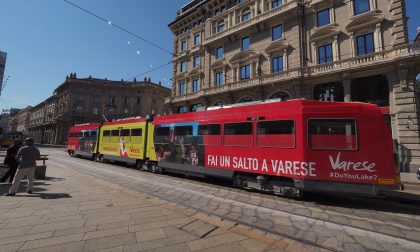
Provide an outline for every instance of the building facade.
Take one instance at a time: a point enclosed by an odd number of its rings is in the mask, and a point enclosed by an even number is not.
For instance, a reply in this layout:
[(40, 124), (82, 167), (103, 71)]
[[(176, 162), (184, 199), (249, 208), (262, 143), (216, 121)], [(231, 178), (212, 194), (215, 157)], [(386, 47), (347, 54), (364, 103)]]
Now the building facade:
[(30, 131), (36, 142), (62, 145), (66, 143), (69, 129), (72, 125), (86, 123), (99, 123), (105, 120), (109, 121), (122, 118), (144, 116), (152, 114), (162, 114), (164, 111), (164, 98), (170, 95), (170, 89), (164, 87), (159, 84), (152, 83), (149, 78), (139, 82), (135, 80), (130, 82), (124, 81), (111, 81), (106, 79), (88, 78), (77, 78), (76, 74), (71, 74), (54, 92), (53, 96), (47, 99), (33, 108), (30, 121), (31, 126)]
[(420, 165), (419, 110), (419, 91), (415, 79), (420, 70), (420, 51), (418, 46), (408, 43), (405, 3), (403, 0), (352, 0), (346, 1), (334, 0), (195, 0), (184, 6), (175, 19), (169, 26), (174, 35), (173, 80), (173, 87), (171, 95), (165, 102), (171, 112), (180, 113), (207, 107), (227, 104), (274, 99), (284, 100), (301, 98), (328, 101), (355, 101), (375, 103), (386, 111), (392, 128), (394, 139), (398, 142), (401, 167), (404, 170), (413, 170)]
[(29, 121), (32, 107), (30, 106), (27, 107), (19, 111), (17, 115), (17, 125), (16, 130), (17, 132), (21, 132), (24, 135), (28, 135), (29, 131), (28, 132), (29, 125)]

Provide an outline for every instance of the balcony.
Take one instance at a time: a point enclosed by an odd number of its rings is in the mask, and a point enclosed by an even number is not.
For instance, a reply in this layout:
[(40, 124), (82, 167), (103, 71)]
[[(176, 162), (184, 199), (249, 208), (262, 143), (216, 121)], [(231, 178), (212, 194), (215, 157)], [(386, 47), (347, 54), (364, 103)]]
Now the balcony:
[(394, 62), (392, 61), (408, 58), (415, 56), (420, 57), (420, 47), (411, 44), (409, 45), (405, 45), (382, 51), (360, 56), (355, 57), (338, 61), (335, 61), (331, 63), (307, 67), (305, 71), (306, 75), (311, 76), (316, 76), (324, 74), (328, 74), (345, 71), (355, 70), (372, 66), (377, 66), (381, 64), (388, 64)]
[[(218, 33), (212, 35), (206, 38), (203, 38), (203, 45), (206, 45), (215, 41), (222, 38), (235, 33), (239, 31), (253, 26), (257, 23), (267, 20), (281, 14), (285, 14), (290, 12), (295, 9), (297, 10), (298, 4), (297, 0), (291, 0), (286, 3), (280, 6), (262, 13), (252, 18), (247, 21), (239, 23), (227, 28), (225, 31)], [(225, 18), (229, 15), (238, 10), (234, 8), (221, 15), (217, 16), (217, 19), (221, 19)], [(215, 21), (213, 17), (212, 19), (211, 19), (206, 22), (211, 22)]]
[(415, 57), (419, 65), (420, 63), (420, 46), (418, 45), (411, 44), (397, 47), (387, 50), (333, 62), (326, 64), (312, 66), (304, 68), (296, 68), (287, 70), (277, 74), (264, 74), (259, 78), (255, 78), (227, 83), (221, 86), (202, 89), (196, 93), (187, 94), (182, 96), (169, 97), (165, 99), (165, 103), (173, 103), (189, 101), (203, 97), (229, 92), (234, 92), (253, 87), (270, 85), (276, 83), (290, 83), (291, 80), (295, 80), (299, 78), (310, 78), (310, 77), (342, 73), (348, 71), (353, 71), (374, 66), (387, 65), (392, 64), (396, 61), (407, 59)]

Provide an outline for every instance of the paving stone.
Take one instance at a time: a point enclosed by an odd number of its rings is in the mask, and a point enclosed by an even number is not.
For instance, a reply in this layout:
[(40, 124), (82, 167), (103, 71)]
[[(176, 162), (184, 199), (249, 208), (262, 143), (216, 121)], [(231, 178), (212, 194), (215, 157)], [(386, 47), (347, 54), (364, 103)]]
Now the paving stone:
[(66, 243), (62, 244), (45, 247), (36, 248), (36, 249), (25, 250), (25, 252), (78, 252), (82, 251), (83, 247), (85, 243), (84, 241), (78, 241), (76, 242)]
[(23, 242), (18, 242), (20, 243), (5, 244), (0, 246), (0, 250), (3, 252), (13, 252), (18, 251), (18, 249), (25, 243)]
[(198, 240), (199, 238), (191, 234), (185, 233), (187, 234), (183, 234), (169, 237), (164, 239), (164, 242), (166, 246), (175, 245), (173, 244), (183, 243), (195, 240)]
[(246, 237), (232, 233), (227, 233), (229, 234), (224, 234), (201, 239), (195, 241), (187, 242), (187, 244), (190, 248), (192, 251), (196, 251), (206, 249), (211, 247), (215, 247), (221, 245), (230, 243), (238, 241), (244, 240), (247, 238)]
[(51, 237), (53, 233), (52, 231), (48, 232), (38, 233), (33, 234), (29, 234), (17, 236), (6, 238), (0, 239), (0, 245), (16, 243), (27, 241), (35, 240), (40, 239)]
[(166, 236), (163, 229), (159, 228), (160, 229), (148, 230), (147, 231), (147, 232), (136, 232), (137, 242), (141, 243), (142, 242), (158, 239), (162, 239), (166, 237)]
[(124, 247), (122, 246), (118, 246), (120, 247), (116, 247), (102, 250), (98, 250), (97, 252), (122, 252), (124, 251)]
[(130, 216), (128, 215), (119, 215), (121, 216), (112, 217), (108, 217), (92, 218), (88, 218), (86, 221), (86, 226), (97, 225), (105, 224), (110, 223), (124, 221), (130, 221)]
[[(262, 252), (268, 250), (269, 248), (273, 248), (272, 245), (266, 244), (259, 241), (254, 240), (250, 239), (246, 239), (239, 242), (247, 251), (252, 252)], [(237, 250), (236, 251), (240, 251), (241, 250)], [(233, 250), (231, 251), (235, 251), (235, 250)]]
[(114, 222), (103, 224), (98, 225), (98, 228), (96, 229), (101, 230), (110, 229), (122, 227), (127, 227), (135, 224), (134, 221), (130, 220), (131, 221), (122, 221)]
[(92, 251), (110, 248), (118, 247), (122, 245), (127, 245), (137, 243), (136, 237), (135, 233), (127, 233), (129, 234), (124, 234), (95, 239), (87, 240), (83, 249), (85, 251)]
[(83, 236), (83, 240), (87, 240), (92, 239), (103, 237), (111, 236), (121, 234), (128, 233), (128, 227), (119, 227), (121, 228), (109, 229), (97, 231), (88, 232)]
[(21, 227), (6, 229), (0, 229), (0, 239), (5, 238), (17, 236), (23, 235), (31, 229), (31, 226), (27, 226), (25, 227)]
[(187, 252), (191, 251), (189, 247), (186, 244), (182, 243), (183, 244), (178, 244), (170, 246), (153, 249), (147, 251), (154, 252)]
[(78, 228), (74, 228), (68, 229), (58, 230), (54, 232), (53, 236), (61, 236), (74, 234), (81, 233), (96, 231), (97, 230), (97, 226), (95, 225), (96, 226), (91, 226)]
[(77, 220), (79, 221), (64, 222), (54, 223), (35, 225), (29, 232), (28, 230), (28, 234), (31, 234), (43, 232), (52, 231), (64, 229), (75, 228), (83, 227), (85, 224), (85, 220)]
[(164, 240), (162, 239), (155, 239), (157, 240), (145, 241), (147, 242), (138, 243), (127, 245), (124, 246), (124, 252), (130, 252), (147, 251), (153, 249), (160, 248), (165, 246)]
[(83, 234), (81, 233), (79, 234), (75, 234), (71, 235), (54, 237), (29, 241), (28, 241), (19, 249), (22, 250), (26, 250), (51, 246), (56, 245), (62, 244), (79, 241), (83, 239)]

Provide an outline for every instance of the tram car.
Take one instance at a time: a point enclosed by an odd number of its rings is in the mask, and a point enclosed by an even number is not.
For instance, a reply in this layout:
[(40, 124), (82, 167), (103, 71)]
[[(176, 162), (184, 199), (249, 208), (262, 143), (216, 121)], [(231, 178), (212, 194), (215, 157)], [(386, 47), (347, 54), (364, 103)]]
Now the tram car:
[(99, 131), (100, 124), (81, 124), (70, 127), (67, 147), (67, 150), (70, 156), (80, 156), (89, 158), (93, 158), (96, 148), (98, 131)]
[(153, 144), (153, 125), (149, 123), (148, 119), (144, 118), (130, 118), (104, 123), (100, 128), (100, 133), (98, 137), (99, 142), (96, 154), (96, 160), (100, 162), (111, 161), (115, 161), (124, 162), (128, 164), (134, 164), (139, 169), (143, 169), (143, 165), (151, 161), (156, 161), (156, 157)]
[(99, 161), (112, 160), (135, 164), (137, 168), (159, 173), (167, 171), (201, 177), (219, 177), (232, 180), (236, 187), (259, 190), (287, 196), (301, 196), (305, 192), (328, 192), (364, 195), (377, 195), (385, 190), (399, 190), (401, 185), (399, 171), (394, 159), (391, 132), (379, 107), (374, 104), (309, 101), (303, 99), (284, 102), (268, 102), (234, 105), (208, 109), (204, 111), (180, 114), (156, 116), (152, 118), (134, 118), (105, 123), (98, 128), (97, 144), (92, 154)]
[(271, 102), (252, 105), (244, 105), (238, 104), (231, 107), (205, 111), (154, 117), (153, 123), (155, 128), (154, 142), (159, 169), (192, 174), (199, 176), (214, 176), (232, 179), (235, 186), (243, 188), (273, 192), (280, 195), (302, 195), (304, 191), (319, 192), (338, 192), (363, 195), (376, 195), (385, 190), (397, 190), (400, 186), (399, 170), (394, 161), (392, 139), (391, 134), (381, 111), (376, 105), (360, 103), (346, 103), (297, 100), (285, 102)]
[(0, 139), (1, 141), (1, 147), (6, 148), (7, 148), (13, 144), (15, 140), (19, 140), (23, 141), (24, 140), (24, 136), (23, 133), (19, 132), (10, 132), (2, 135)]

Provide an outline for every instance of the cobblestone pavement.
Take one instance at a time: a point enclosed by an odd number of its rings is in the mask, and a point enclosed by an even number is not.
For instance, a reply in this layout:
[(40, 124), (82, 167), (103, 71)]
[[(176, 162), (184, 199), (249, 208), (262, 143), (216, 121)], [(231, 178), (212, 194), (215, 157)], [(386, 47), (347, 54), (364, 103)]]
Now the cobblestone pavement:
[(221, 182), (205, 183), (199, 180), (184, 179), (180, 177), (160, 175), (139, 171), (109, 164), (100, 164), (86, 160), (70, 158), (62, 150), (43, 150), (55, 154), (51, 156), (50, 165), (56, 166), (71, 167), (76, 170), (118, 184), (126, 186), (132, 189), (202, 213), (208, 213), (215, 217), (241, 224), (294, 240), (302, 244), (308, 245), (311, 250), (350, 251), (420, 251), (420, 206), (391, 200), (323, 195), (313, 195), (301, 201), (241, 190), (234, 189)]

